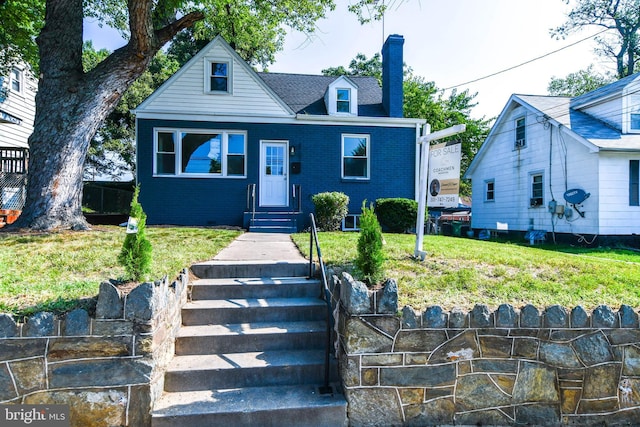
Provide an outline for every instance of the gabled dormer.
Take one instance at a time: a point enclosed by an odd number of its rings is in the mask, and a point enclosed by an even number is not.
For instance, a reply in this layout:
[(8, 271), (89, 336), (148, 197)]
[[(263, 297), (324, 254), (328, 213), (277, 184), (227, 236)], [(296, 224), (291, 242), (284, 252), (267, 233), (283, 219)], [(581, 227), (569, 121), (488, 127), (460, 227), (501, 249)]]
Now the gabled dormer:
[(347, 115), (358, 116), (358, 86), (347, 77), (342, 76), (330, 83), (325, 94), (324, 99), (326, 108), (329, 115)]
[(623, 90), (622, 103), (622, 110), (623, 114), (622, 123), (622, 133), (640, 133), (640, 78), (634, 78), (632, 82), (626, 85)]

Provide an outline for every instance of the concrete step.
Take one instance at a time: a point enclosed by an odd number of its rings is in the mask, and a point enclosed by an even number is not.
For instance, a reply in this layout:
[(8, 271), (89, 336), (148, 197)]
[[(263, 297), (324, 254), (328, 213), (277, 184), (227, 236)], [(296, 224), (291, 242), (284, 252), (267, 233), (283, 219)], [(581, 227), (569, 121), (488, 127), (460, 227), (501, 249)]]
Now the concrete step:
[[(207, 390), (223, 388), (235, 388), (311, 384), (322, 384), (324, 380), (323, 370), (324, 362), (324, 352), (316, 350), (286, 350), (284, 351), (266, 351), (235, 353), (223, 353), (207, 355), (190, 355), (174, 357), (165, 374), (165, 384), (164, 391), (169, 392)], [(332, 371), (332, 381), (337, 381), (337, 371), (334, 364)]]
[(152, 418), (152, 427), (173, 427), (177, 426), (204, 427), (219, 425), (231, 426), (294, 427), (312, 426), (323, 427), (347, 426), (346, 402), (338, 387), (334, 387), (334, 394), (320, 394), (315, 386), (309, 385), (295, 386), (261, 387), (205, 390), (200, 391), (165, 393), (155, 406)]
[(231, 352), (249, 352), (273, 350), (318, 349), (323, 351), (326, 340), (326, 323), (322, 321), (304, 321), (302, 322), (279, 322), (212, 325), (182, 326), (176, 338), (176, 355), (198, 355)]
[(202, 279), (213, 278), (254, 278), (256, 277), (263, 278), (299, 277), (308, 275), (309, 271), (309, 262), (303, 259), (299, 261), (278, 261), (276, 262), (267, 260), (263, 261), (229, 260), (212, 260), (194, 264), (191, 266), (191, 270), (195, 276)]
[(209, 299), (248, 298), (289, 297), (315, 297), (320, 295), (320, 281), (315, 279), (308, 279), (305, 277), (285, 277), (280, 279), (262, 278), (215, 279), (201, 279), (193, 282), (192, 295), (192, 300)]
[(249, 323), (258, 322), (288, 322), (318, 320), (326, 319), (327, 310), (325, 302), (318, 298), (304, 297), (306, 298), (262, 298), (213, 300), (195, 300), (185, 305), (182, 310), (183, 325), (188, 326), (200, 325), (231, 324), (241, 321)]

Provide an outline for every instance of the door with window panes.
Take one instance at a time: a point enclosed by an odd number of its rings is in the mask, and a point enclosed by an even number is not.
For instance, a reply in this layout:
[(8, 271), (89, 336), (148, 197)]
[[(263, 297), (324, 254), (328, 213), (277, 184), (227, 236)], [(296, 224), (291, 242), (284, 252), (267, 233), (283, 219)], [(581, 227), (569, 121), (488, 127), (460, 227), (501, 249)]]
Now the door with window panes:
[(261, 170), (260, 175), (259, 196), (260, 206), (271, 207), (284, 207), (289, 205), (288, 194), (288, 141), (261, 141), (261, 159), (260, 164)]

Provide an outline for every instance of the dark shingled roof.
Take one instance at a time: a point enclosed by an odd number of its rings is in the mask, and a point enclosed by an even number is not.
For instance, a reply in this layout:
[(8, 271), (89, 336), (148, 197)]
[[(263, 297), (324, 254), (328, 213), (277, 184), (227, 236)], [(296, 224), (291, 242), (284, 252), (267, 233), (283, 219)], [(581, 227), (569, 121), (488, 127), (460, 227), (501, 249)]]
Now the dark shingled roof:
[[(324, 95), (329, 85), (339, 77), (331, 76), (271, 73), (260, 72), (258, 74), (268, 86), (297, 114), (328, 115), (324, 101)], [(352, 76), (345, 76), (358, 87), (358, 115), (366, 117), (389, 117), (382, 105), (382, 91), (376, 78), (372, 77)]]

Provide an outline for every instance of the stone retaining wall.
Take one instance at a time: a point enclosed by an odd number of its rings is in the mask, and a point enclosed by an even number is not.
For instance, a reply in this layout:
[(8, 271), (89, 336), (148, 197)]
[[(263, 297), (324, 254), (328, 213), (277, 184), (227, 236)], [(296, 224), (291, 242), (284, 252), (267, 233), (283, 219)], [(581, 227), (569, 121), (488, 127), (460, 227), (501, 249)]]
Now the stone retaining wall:
[(8, 314), (0, 314), (0, 404), (59, 404), (70, 405), (71, 426), (151, 426), (150, 413), (153, 403), (162, 393), (165, 369), (174, 354), (175, 336), (181, 324), (181, 308), (186, 303), (189, 280), (188, 270), (184, 270), (177, 279), (171, 283), (166, 279), (156, 282), (142, 283), (126, 295), (108, 281), (100, 285), (95, 317), (90, 317), (85, 310), (77, 309), (59, 318), (48, 312), (38, 313), (19, 325)]
[(348, 414), (351, 426), (428, 425), (640, 425), (640, 332), (637, 313), (626, 305), (615, 311), (603, 305), (589, 313), (580, 307), (568, 310), (558, 305), (541, 310), (530, 305), (517, 309), (505, 304), (492, 312), (482, 304), (467, 313), (459, 310), (446, 311), (436, 305), (420, 313), (407, 306), (398, 317), (396, 283), (390, 280), (381, 291), (373, 293), (347, 275), (331, 274), (333, 294), (340, 299), (337, 346), (344, 389), (348, 402)]

